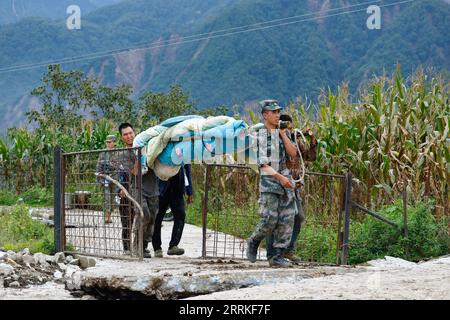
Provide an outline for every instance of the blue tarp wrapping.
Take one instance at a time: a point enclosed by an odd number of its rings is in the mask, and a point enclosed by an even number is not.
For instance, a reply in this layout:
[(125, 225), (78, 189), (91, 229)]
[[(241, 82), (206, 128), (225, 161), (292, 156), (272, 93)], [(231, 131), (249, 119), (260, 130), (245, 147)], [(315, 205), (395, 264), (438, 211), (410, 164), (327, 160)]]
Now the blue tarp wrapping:
[(195, 115), (181, 116), (168, 119), (156, 126), (150, 128), (136, 136), (134, 143), (135, 146), (145, 146), (147, 156), (145, 161), (148, 167), (152, 168), (159, 177), (164, 180), (177, 172), (174, 167), (178, 167), (186, 163), (207, 161), (218, 155), (230, 154), (233, 155), (237, 152), (241, 152), (248, 148), (249, 142), (247, 133), (248, 129), (248, 125), (242, 120), (237, 120), (226, 116), (210, 117), (206, 118)]

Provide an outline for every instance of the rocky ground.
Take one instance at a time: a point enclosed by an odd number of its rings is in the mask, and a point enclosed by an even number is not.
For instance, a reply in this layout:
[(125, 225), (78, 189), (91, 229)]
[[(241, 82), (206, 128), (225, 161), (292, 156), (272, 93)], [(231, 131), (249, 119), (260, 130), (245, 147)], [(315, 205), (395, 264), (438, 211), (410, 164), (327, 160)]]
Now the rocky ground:
[[(263, 260), (252, 263), (239, 258), (213, 259), (201, 259), (201, 228), (186, 224), (182, 245), (187, 250), (184, 256), (167, 256), (165, 252), (164, 258), (154, 258), (135, 261), (96, 258), (58, 253), (51, 256), (40, 253), (32, 254), (26, 249), (19, 252), (0, 250), (0, 300), (9, 299), (38, 299), (42, 300), (63, 299), (204, 299), (269, 299), (285, 300), (316, 299), (450, 299), (450, 257), (444, 257), (421, 263), (413, 263), (399, 259), (388, 257), (355, 267), (317, 265), (305, 263), (286, 269), (277, 269), (269, 268), (267, 262)], [(166, 252), (172, 226), (172, 222), (164, 222), (162, 232), (163, 248)]]
[[(7, 251), (0, 248), (0, 299), (30, 299), (64, 299), (83, 296), (85, 293), (81, 291), (77, 291), (74, 287), (70, 287), (71, 279), (81, 272), (89, 267), (95, 266), (96, 260), (90, 257), (66, 255), (61, 252), (54, 255), (48, 255), (41, 253), (31, 254), (27, 248), (19, 252)], [(71, 292), (65, 290), (71, 288)]]
[[(244, 261), (172, 257), (146, 259), (142, 262), (106, 259), (97, 259), (95, 267), (91, 258), (78, 257), (78, 267), (75, 258), (65, 257), (60, 253), (52, 257), (40, 254), (30, 255), (26, 250), (20, 253), (0, 252), (0, 299), (38, 299), (43, 300), (62, 299), (66, 300), (109, 299), (161, 299), (230, 300), (292, 300), (315, 299), (390, 299), (450, 299), (450, 257), (443, 257), (426, 262), (414, 263), (391, 257), (368, 262), (367, 265), (354, 267), (340, 267), (303, 264), (287, 269), (276, 269), (268, 268), (266, 262), (260, 261), (254, 264)], [(81, 266), (82, 260), (91, 267)]]

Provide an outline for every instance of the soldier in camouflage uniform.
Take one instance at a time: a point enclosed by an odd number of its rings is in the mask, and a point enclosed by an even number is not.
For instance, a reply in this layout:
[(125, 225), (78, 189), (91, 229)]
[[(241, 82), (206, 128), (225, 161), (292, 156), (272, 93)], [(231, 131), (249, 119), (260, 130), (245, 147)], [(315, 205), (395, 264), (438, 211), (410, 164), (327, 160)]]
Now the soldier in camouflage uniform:
[[(105, 179), (98, 179), (98, 183), (103, 189), (104, 197), (105, 219), (105, 223), (108, 224), (112, 222), (111, 215), (114, 209), (115, 204), (115, 192), (116, 188), (114, 184)], [(113, 178), (118, 178), (113, 176), (115, 172), (117, 165), (117, 157), (115, 153), (111, 152), (102, 152), (99, 156), (96, 167), (96, 172), (104, 174), (109, 175)], [(108, 135), (106, 139), (106, 145), (107, 149), (112, 150), (115, 148), (116, 137), (113, 135)]]
[[(297, 240), (301, 229), (301, 227), (305, 220), (305, 217), (302, 200), (300, 194), (301, 183), (297, 182), (295, 189), (295, 195), (298, 212), (295, 216), (294, 221), (292, 237), (289, 245), (283, 254), (283, 256), (292, 262), (297, 264), (302, 260), (294, 254), (295, 246)], [(317, 142), (311, 130), (308, 128), (303, 131), (303, 135), (311, 137), (309, 148), (298, 141), (298, 144), (302, 157), (304, 161), (314, 161), (317, 157)], [(301, 175), (298, 155), (294, 158), (290, 158), (287, 162), (287, 166), (291, 171), (292, 176), (297, 180)], [(270, 259), (274, 255), (273, 248), (273, 235), (268, 235), (266, 239), (267, 258)], [(288, 130), (292, 130), (292, 119), (288, 114), (284, 114), (280, 116), (280, 121), (287, 121), (289, 124)], [(295, 142), (294, 132), (291, 135), (291, 140)]]
[(275, 100), (265, 100), (260, 102), (263, 116), (265, 120), (263, 129), (258, 132), (258, 164), (260, 168), (260, 197), (259, 201), (261, 218), (247, 244), (247, 257), (251, 262), (255, 262), (258, 248), (261, 241), (268, 235), (273, 234), (273, 255), (269, 260), (270, 266), (281, 267), (289, 267), (290, 263), (283, 257), (283, 253), (288, 246), (291, 240), (294, 217), (297, 213), (294, 190), (294, 184), (290, 171), (287, 167), (288, 156), (295, 157), (297, 153), (297, 149), (288, 136), (286, 129), (278, 129), (281, 108)]

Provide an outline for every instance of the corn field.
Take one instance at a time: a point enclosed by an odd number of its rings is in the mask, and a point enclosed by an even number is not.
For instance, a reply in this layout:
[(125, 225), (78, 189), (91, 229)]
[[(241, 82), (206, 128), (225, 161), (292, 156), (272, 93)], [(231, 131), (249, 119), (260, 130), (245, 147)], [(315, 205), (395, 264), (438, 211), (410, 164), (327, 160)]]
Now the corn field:
[(319, 144), (318, 160), (310, 164), (310, 170), (328, 173), (343, 173), (349, 171), (353, 173), (358, 183), (355, 192), (360, 201), (370, 207), (378, 207), (406, 188), (410, 197), (417, 201), (424, 197), (430, 197), (436, 199), (436, 211), (438, 215), (449, 214), (450, 149), (449, 126), (450, 107), (449, 84), (438, 76), (430, 78), (420, 69), (410, 80), (404, 80), (399, 70), (393, 78), (383, 77), (374, 79), (358, 98), (358, 102), (351, 104), (347, 86), (340, 87), (334, 95), (331, 91), (323, 93), (317, 107), (300, 102), (291, 104), (288, 109), (298, 127), (312, 127), (318, 138)]
[(30, 131), (23, 128), (15, 128), (9, 129), (6, 137), (0, 138), (0, 189), (14, 190), (18, 193), (25, 191), (32, 186), (39, 186), (45, 188), (52, 188), (53, 178), (53, 150), (55, 146), (61, 146), (66, 152), (75, 151), (99, 149), (104, 148), (106, 136), (109, 134), (114, 133), (115, 129), (110, 121), (102, 120), (95, 122), (91, 120), (83, 120), (81, 127), (73, 128), (67, 133), (62, 133), (40, 128), (34, 131)]
[[(406, 189), (410, 198), (417, 200), (427, 196), (436, 200), (436, 215), (448, 215), (450, 204), (449, 192), (450, 162), (449, 116), (450, 110), (449, 83), (439, 76), (430, 76), (420, 70), (408, 79), (404, 79), (399, 71), (395, 76), (376, 78), (362, 90), (356, 100), (350, 96), (347, 85), (342, 85), (334, 92), (324, 90), (317, 104), (301, 100), (292, 102), (286, 110), (293, 117), (295, 125), (300, 128), (311, 127), (319, 141), (319, 158), (308, 166), (310, 171), (341, 174), (349, 171), (353, 173), (357, 183), (354, 194), (358, 201), (373, 209), (398, 197), (398, 193)], [(32, 131), (20, 128), (9, 129), (6, 137), (0, 138), (0, 188), (14, 190), (19, 193), (34, 185), (51, 188), (53, 147), (59, 144), (66, 151), (77, 151), (103, 148), (106, 135), (116, 132), (117, 124), (105, 119), (95, 121), (83, 119), (81, 127), (75, 127), (59, 132), (38, 128)], [(240, 116), (251, 124), (261, 120), (250, 111)], [(203, 181), (203, 174), (199, 171), (193, 178), (198, 182)], [(323, 190), (323, 186), (317, 185), (311, 189)]]

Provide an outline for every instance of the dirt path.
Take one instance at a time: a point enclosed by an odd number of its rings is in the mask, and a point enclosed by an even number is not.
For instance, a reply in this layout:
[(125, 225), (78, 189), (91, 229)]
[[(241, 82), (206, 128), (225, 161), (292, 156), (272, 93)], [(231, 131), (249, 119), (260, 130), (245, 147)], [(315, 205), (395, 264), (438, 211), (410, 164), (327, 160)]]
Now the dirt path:
[[(67, 228), (66, 231), (67, 242), (74, 246), (80, 251), (88, 254), (123, 256), (123, 248), (121, 239), (122, 229), (119, 213), (117, 210), (112, 214), (112, 223), (108, 224), (104, 223), (103, 213), (98, 211), (80, 210), (75, 209), (66, 211), (66, 222), (68, 226), (85, 226), (82, 228)], [(206, 241), (206, 255), (212, 257), (220, 256), (230, 258), (245, 258), (245, 240), (224, 233), (207, 230)], [(187, 223), (184, 228), (182, 240), (179, 246), (185, 249), (185, 254), (180, 258), (190, 257), (197, 258), (202, 256), (202, 228)], [(167, 221), (163, 221), (161, 234), (163, 251), (167, 251), (170, 240), (173, 222)], [(265, 259), (265, 249), (259, 249), (259, 258)], [(152, 245), (150, 243), (148, 249), (153, 250)]]

